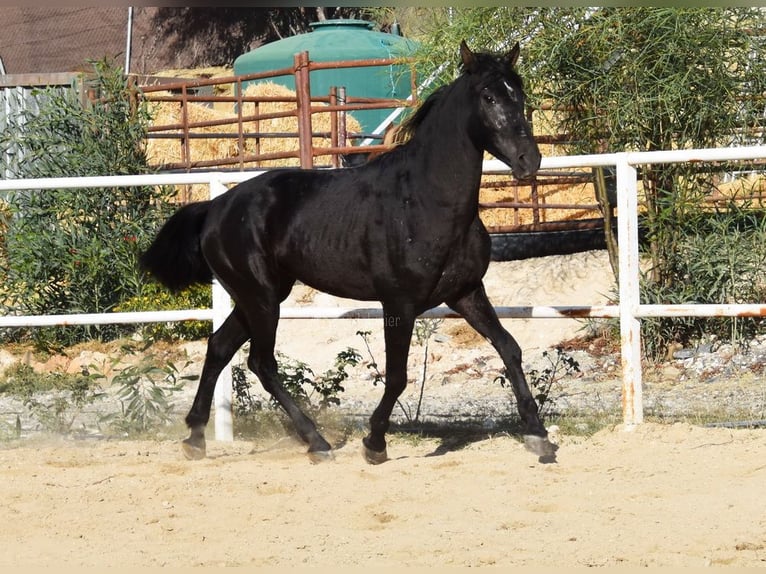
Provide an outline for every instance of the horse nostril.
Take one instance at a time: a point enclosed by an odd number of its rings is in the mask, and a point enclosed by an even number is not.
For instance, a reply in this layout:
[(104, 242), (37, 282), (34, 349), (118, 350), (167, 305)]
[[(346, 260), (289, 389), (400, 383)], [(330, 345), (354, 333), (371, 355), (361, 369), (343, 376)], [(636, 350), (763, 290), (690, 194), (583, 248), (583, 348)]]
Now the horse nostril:
[(520, 165), (524, 167), (525, 171), (528, 172), (534, 171), (534, 167), (530, 161), (529, 160), (527, 155), (523, 154), (518, 157), (518, 161)]
[(521, 180), (533, 176), (538, 171), (541, 161), (541, 155), (537, 153), (530, 155), (526, 154), (520, 154), (518, 157), (518, 165), (523, 169), (523, 175), (521, 175)]

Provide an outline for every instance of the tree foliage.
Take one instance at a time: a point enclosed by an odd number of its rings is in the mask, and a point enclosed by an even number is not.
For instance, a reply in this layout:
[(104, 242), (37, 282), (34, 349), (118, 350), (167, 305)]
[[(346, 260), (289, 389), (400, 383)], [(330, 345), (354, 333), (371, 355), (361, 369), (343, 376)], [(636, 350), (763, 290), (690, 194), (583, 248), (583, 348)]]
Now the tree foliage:
[[(538, 97), (566, 110), (560, 117), (559, 129), (574, 136), (572, 151), (579, 153), (610, 152), (629, 150), (645, 151), (726, 146), (762, 142), (766, 85), (766, 59), (754, 57), (762, 51), (760, 31), (765, 17), (760, 9), (678, 8), (605, 8), (582, 11), (575, 25), (562, 26), (560, 18), (548, 18), (530, 44), (527, 57), (534, 60)], [(641, 171), (652, 257), (651, 281), (666, 284), (674, 280), (671, 263), (687, 228), (680, 224), (700, 209), (702, 198), (712, 191), (717, 173), (709, 166), (663, 164), (648, 166)]]
[(766, 14), (758, 8), (559, 8), (488, 7), (436, 10), (431, 32), (424, 40), (420, 57), (425, 67), (432, 70), (447, 64), (441, 76), (445, 83), (455, 75), (458, 63), (458, 44), (463, 38), (478, 49), (505, 50), (519, 40), (523, 46), (519, 67), (532, 105), (548, 102), (569, 112), (558, 116), (560, 129), (576, 137), (571, 151), (578, 153), (610, 151), (665, 149), (675, 147), (725, 145), (745, 141), (734, 134), (745, 125), (762, 125), (764, 108), (762, 97), (766, 90), (766, 59), (758, 57), (766, 40)]
[[(531, 105), (539, 109), (544, 102), (555, 110), (547, 119), (572, 141), (568, 153), (589, 153), (717, 147), (762, 144), (766, 133), (766, 59), (762, 56), (766, 38), (766, 13), (762, 8), (604, 7), (534, 8), (506, 7), (445, 9), (436, 12), (433, 31), (425, 38), (420, 56), (427, 70), (441, 69), (441, 81), (446, 82), (457, 73), (459, 41), (465, 39), (477, 49), (504, 50), (518, 40), (523, 46), (519, 65)], [(721, 165), (663, 164), (639, 169), (650, 247), (651, 269), (643, 284), (643, 297), (653, 303), (679, 302), (692, 293), (723, 293), (722, 281), (745, 275), (729, 268), (724, 274), (680, 272), (678, 253), (689, 253), (689, 245), (717, 245), (729, 251), (719, 255), (726, 261), (741, 261), (739, 254), (750, 249), (762, 252), (761, 235), (754, 232), (739, 236), (748, 245), (712, 240), (722, 230), (701, 224), (711, 217), (701, 200), (710, 193), (729, 167)], [(694, 263), (721, 268), (711, 258)], [(689, 329), (678, 338), (689, 340)], [(707, 253), (703, 249), (696, 251), (698, 258)], [(742, 288), (740, 281), (730, 288)]]
[(753, 56), (760, 51), (759, 40), (752, 33), (762, 17), (760, 11), (748, 9), (654, 8), (603, 8), (590, 13), (573, 29), (559, 29), (557, 42), (540, 41), (528, 56), (543, 63), (538, 71), (547, 81), (539, 84), (543, 98), (555, 98), (557, 104), (568, 107), (569, 113), (562, 116), (562, 127), (577, 134), (576, 150), (581, 152), (665, 149), (740, 144), (735, 135), (736, 129), (754, 123), (763, 111), (763, 103), (754, 101), (751, 96), (764, 94), (766, 65)]

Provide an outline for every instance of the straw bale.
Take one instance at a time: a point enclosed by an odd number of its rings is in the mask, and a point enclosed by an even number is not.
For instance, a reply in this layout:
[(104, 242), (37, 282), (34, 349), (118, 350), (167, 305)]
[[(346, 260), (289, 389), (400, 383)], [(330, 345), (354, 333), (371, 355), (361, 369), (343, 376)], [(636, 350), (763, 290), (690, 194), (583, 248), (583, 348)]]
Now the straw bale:
[[(237, 155), (237, 138), (189, 138), (189, 158), (194, 161), (232, 157)], [(150, 165), (164, 165), (182, 162), (184, 158), (181, 138), (149, 138), (146, 147), (147, 159)], [(148, 103), (153, 126), (175, 125), (182, 123), (182, 113), (181, 104), (176, 102), (152, 102)], [(187, 116), (189, 124), (227, 118), (232, 115), (190, 101), (187, 105)], [(206, 185), (193, 185), (189, 186), (179, 186), (179, 193), (184, 202), (195, 200), (206, 199), (210, 193)], [(223, 132), (236, 133), (236, 124), (218, 126), (189, 128), (191, 133), (219, 133)], [(166, 134), (183, 134), (183, 129), (165, 130)], [(169, 92), (157, 92), (158, 95), (169, 95)]]
[(233, 69), (229, 66), (207, 66), (209, 67), (187, 68), (171, 68), (158, 70), (152, 74), (153, 76), (186, 79), (194, 78), (198, 79), (221, 78), (233, 76)]
[(766, 178), (760, 174), (752, 173), (740, 177), (732, 181), (722, 182), (715, 182), (708, 196), (709, 199), (718, 202), (722, 205), (726, 205), (730, 204), (759, 209), (766, 207)]
[[(246, 132), (279, 133), (294, 133), (296, 137), (272, 137), (260, 138), (257, 145), (255, 138), (245, 140), (245, 154), (255, 154), (259, 145), (261, 154), (298, 150), (298, 117), (292, 116), (245, 122), (242, 129)], [(282, 113), (296, 110), (295, 92), (277, 84), (268, 82), (248, 86), (243, 95), (249, 97), (278, 97), (291, 100), (284, 102), (246, 102), (243, 106), (243, 115)], [(191, 161), (198, 161), (237, 157), (239, 145), (237, 138), (191, 138), (189, 144)], [(147, 146), (147, 155), (152, 165), (182, 162), (182, 148), (179, 139), (151, 138)], [(237, 116), (232, 105), (230, 111), (223, 111), (194, 103), (187, 103), (188, 121), (192, 123), (223, 119), (235, 120)], [(152, 102), (150, 108), (155, 126), (181, 123), (181, 105), (173, 102)], [(312, 116), (313, 132), (331, 132), (331, 119), (329, 113), (317, 113)], [(238, 133), (237, 122), (227, 125), (191, 128), (191, 133)], [(297, 157), (253, 163), (245, 163), (246, 167), (298, 166), (300, 161)], [(351, 131), (361, 131), (360, 123), (347, 113), (347, 128)], [(330, 147), (330, 137), (313, 137), (314, 147)], [(166, 132), (181, 134), (181, 129)]]

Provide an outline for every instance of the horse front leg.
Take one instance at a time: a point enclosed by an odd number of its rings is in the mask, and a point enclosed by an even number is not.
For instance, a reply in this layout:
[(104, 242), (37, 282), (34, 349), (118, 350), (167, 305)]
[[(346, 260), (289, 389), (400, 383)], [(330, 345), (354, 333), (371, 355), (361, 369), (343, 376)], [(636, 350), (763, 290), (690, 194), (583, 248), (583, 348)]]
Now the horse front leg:
[(182, 442), (183, 452), (187, 459), (198, 460), (206, 456), (205, 428), (209, 419), (215, 386), (221, 372), (231, 360), (236, 352), (249, 338), (243, 319), (235, 308), (221, 326), (209, 337), (206, 355), (197, 391), (191, 408), (185, 419), (186, 424), (190, 429), (190, 436)]
[(407, 362), (415, 318), (415, 314), (410, 310), (394, 309), (384, 304), (384, 330), (386, 361), (385, 386), (383, 397), (370, 418), (370, 432), (363, 440), (363, 450), (365, 459), (371, 464), (379, 464), (387, 460), (387, 452), (385, 435), (389, 428), (391, 415), (397, 400), (407, 386)]
[(483, 285), (458, 300), (448, 302), (449, 306), (462, 315), (471, 326), (494, 346), (503, 361), (515, 395), (519, 414), (526, 427), (524, 438), (526, 448), (540, 457), (541, 462), (554, 462), (557, 447), (548, 441), (548, 433), (540, 419), (538, 407), (530, 391), (522, 368), (520, 347), (516, 341), (501, 324), (494, 309), (489, 301)]

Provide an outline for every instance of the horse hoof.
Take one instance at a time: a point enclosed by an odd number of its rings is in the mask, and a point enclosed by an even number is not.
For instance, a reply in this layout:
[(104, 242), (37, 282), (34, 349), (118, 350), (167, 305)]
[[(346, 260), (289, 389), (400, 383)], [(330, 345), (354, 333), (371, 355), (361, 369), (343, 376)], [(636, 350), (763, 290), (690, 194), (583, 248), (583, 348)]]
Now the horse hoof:
[(329, 450), (319, 450), (317, 451), (309, 451), (308, 453), (309, 459), (312, 464), (318, 464), (335, 460), (333, 451)]
[(204, 441), (201, 445), (197, 444), (193, 444), (190, 439), (184, 439), (182, 442), (182, 450), (184, 455), (187, 460), (200, 460), (205, 458), (206, 454), (206, 449)]
[(369, 464), (376, 465), (384, 463), (388, 460), (387, 453), (387, 448), (380, 452), (375, 451), (363, 445), (363, 455), (365, 459)]
[(556, 460), (556, 451), (558, 450), (558, 446), (550, 442), (548, 438), (535, 435), (524, 435), (524, 444), (526, 449), (536, 455), (539, 456), (540, 462), (546, 463), (555, 462)]

